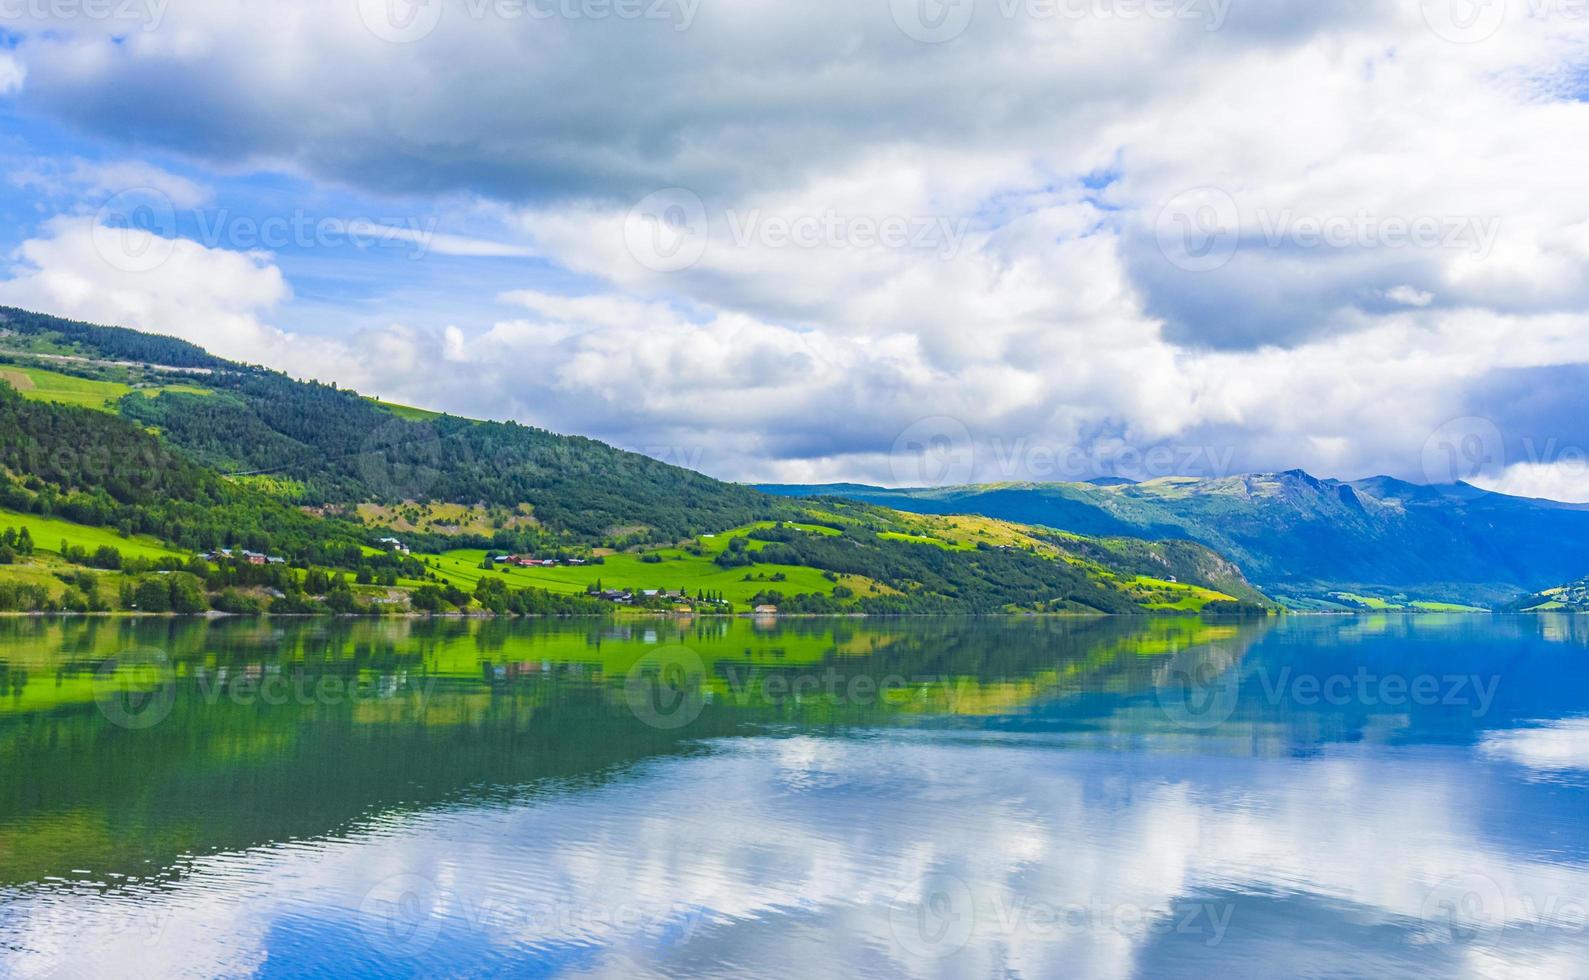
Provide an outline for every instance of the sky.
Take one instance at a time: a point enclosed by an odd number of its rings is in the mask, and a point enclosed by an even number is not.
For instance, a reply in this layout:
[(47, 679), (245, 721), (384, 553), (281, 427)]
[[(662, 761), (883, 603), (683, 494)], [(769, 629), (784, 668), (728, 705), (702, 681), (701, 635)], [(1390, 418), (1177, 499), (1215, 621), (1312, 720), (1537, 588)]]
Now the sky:
[(1520, 494), (1589, 501), (1589, 2), (1576, 0), (235, 0), (0, 0), (0, 304), (182, 336), (220, 354), (415, 405), (586, 435), (731, 480), (899, 485), (1225, 474), (1298, 468), (1345, 480), (1382, 473), (1423, 483), (1461, 480)]

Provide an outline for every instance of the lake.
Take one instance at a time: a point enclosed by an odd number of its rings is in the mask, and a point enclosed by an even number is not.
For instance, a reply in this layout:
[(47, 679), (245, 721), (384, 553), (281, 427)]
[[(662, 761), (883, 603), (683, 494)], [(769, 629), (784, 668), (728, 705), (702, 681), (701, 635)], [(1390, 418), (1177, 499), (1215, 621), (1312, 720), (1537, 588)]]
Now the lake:
[(608, 976), (941, 977), (1589, 976), (1589, 618), (1367, 615), (1217, 622), (1188, 617), (1141, 619), (504, 621), (215, 621), (10, 618), (0, 622), (0, 976)]

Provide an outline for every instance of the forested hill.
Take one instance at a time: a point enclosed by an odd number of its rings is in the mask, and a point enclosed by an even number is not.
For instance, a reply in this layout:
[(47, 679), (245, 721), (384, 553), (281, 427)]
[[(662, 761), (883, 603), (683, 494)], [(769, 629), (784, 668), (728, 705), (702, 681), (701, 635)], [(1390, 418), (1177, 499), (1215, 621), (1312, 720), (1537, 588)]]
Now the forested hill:
[(50, 355), (87, 357), (197, 369), (235, 368), (240, 367), (211, 354), (197, 345), (171, 337), (147, 333), (120, 327), (92, 325), (0, 305), (0, 337), (10, 337), (12, 348), (36, 351)]
[(296, 381), (275, 372), (222, 372), (206, 381), (218, 396), (176, 392), (123, 400), (123, 415), (160, 432), (171, 443), (225, 473), (275, 476), (296, 482), (295, 502), (308, 505), (440, 501), (512, 508), (527, 503), (538, 526), (586, 541), (615, 545), (677, 539), (785, 514), (787, 505), (746, 487), (725, 483), (590, 439), (560, 435), (515, 423), (482, 422), (449, 416), (405, 417), (380, 404), (338, 387)]
[[(269, 477), (259, 483), (293, 504), (309, 506), (437, 501), (530, 511), (525, 525), (582, 543), (615, 545), (669, 541), (761, 520), (792, 516), (796, 511), (784, 501), (589, 439), (560, 435), (515, 423), (483, 422), (385, 405), (333, 385), (298, 381), (280, 373), (227, 361), (184, 341), (118, 328), (89, 325), (0, 307), (0, 348), (36, 357), (63, 370), (97, 372), (112, 384), (129, 381), (119, 365), (93, 363), (132, 361), (205, 372), (172, 379), (146, 369), (138, 377), (156, 388), (136, 397), (121, 397), (113, 407), (122, 416), (160, 433), (163, 440), (223, 474)], [(158, 381), (186, 381), (160, 390)]]

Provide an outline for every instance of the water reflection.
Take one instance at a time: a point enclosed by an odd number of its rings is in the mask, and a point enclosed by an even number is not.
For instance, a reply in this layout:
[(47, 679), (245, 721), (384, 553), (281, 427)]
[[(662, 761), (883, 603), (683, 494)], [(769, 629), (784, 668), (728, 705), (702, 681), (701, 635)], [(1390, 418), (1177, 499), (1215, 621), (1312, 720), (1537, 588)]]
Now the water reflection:
[(84, 975), (604, 973), (622, 975), (1273, 975), (1428, 975), (1575, 975), (1586, 951), (1589, 680), (1584, 623), (1573, 618), (1380, 617), (1209, 622), (1187, 617), (1151, 620), (667, 622), (662, 623), (5, 621), (0, 640), (0, 973)]

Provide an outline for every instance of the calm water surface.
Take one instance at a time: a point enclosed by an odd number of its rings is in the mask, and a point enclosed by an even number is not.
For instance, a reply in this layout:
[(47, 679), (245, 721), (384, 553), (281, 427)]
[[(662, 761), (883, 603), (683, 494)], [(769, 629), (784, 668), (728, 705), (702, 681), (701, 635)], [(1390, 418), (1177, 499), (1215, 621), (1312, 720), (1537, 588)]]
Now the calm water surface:
[(171, 622), (11, 619), (0, 622), (0, 976), (607, 976), (946, 977), (1589, 976), (1589, 617), (1367, 616), (1214, 623), (1185, 618), (1132, 621), (668, 621), (651, 623)]

